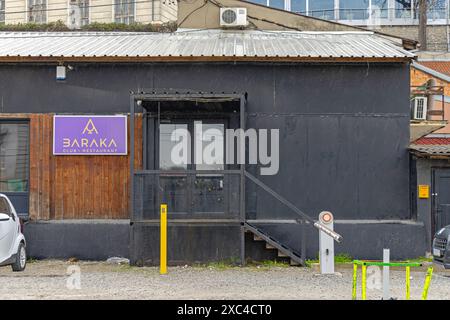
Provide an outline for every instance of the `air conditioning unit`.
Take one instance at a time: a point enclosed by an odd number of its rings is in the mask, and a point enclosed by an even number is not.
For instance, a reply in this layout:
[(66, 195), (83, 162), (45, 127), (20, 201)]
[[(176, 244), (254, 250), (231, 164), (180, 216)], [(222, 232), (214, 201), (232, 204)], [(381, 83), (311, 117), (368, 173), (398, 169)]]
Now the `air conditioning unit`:
[(413, 103), (413, 119), (418, 120), (426, 120), (427, 118), (427, 97), (415, 97)]
[(238, 27), (247, 26), (247, 9), (245, 8), (220, 8), (220, 25), (223, 27)]

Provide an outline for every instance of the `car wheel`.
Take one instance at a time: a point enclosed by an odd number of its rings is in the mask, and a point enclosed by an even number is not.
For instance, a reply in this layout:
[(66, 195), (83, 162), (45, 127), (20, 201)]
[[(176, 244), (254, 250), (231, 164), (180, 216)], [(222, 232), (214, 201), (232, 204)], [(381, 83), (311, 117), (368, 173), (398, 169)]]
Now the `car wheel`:
[(19, 272), (24, 270), (26, 266), (26, 261), (27, 257), (26, 256), (26, 252), (25, 247), (23, 243), (20, 243), (19, 246), (17, 254), (15, 263), (13, 264), (12, 265), (12, 270), (15, 272)]

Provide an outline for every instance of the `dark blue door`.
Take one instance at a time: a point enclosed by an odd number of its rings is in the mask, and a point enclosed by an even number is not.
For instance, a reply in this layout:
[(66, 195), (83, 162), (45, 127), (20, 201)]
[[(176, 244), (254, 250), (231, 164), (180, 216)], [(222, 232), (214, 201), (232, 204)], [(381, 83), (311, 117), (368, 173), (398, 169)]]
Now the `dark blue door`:
[(434, 211), (435, 231), (436, 231), (445, 226), (450, 225), (450, 168), (446, 169), (435, 169), (434, 172)]

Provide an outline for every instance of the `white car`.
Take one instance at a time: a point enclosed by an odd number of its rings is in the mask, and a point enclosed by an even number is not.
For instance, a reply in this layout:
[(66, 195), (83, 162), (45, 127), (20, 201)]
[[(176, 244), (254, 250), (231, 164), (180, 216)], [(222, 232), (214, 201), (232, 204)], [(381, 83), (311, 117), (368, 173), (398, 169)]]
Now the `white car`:
[(0, 266), (12, 265), (13, 271), (22, 271), (25, 269), (27, 257), (26, 254), (26, 241), (22, 231), (22, 224), (20, 219), (17, 214), (15, 209), (8, 197), (3, 194), (0, 194)]

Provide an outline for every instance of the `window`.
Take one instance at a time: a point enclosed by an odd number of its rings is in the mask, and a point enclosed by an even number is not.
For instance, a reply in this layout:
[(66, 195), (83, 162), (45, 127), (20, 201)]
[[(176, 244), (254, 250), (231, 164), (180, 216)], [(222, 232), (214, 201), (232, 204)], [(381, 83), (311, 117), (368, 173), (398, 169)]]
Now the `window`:
[(251, 0), (250, 2), (259, 4), (263, 5), (267, 5), (267, 0)]
[(427, 13), (427, 18), (431, 20), (442, 19), (446, 19), (446, 0), (428, 0)]
[(269, 6), (271, 7), (280, 9), (284, 9), (284, 0), (269, 0)]
[(89, 0), (71, 0), (70, 2), (69, 19), (69, 26), (73, 27), (74, 28), (81, 28), (81, 27), (89, 24)]
[(6, 214), (10, 216), (12, 216), (12, 212), (8, 202), (7, 201), (4, 197), (0, 197), (0, 213)]
[[(160, 136), (159, 141), (159, 166), (161, 170), (186, 170), (189, 162), (190, 154), (184, 155), (178, 155), (187, 161), (180, 163), (175, 163), (172, 158), (172, 151), (175, 146), (179, 143), (177, 140), (173, 140), (172, 136), (176, 130), (187, 132), (188, 128), (188, 125), (183, 123), (179, 123), (175, 124), (160, 124), (159, 132)], [(190, 151), (191, 147), (190, 139), (186, 136), (176, 136), (176, 139), (186, 139), (187, 147)]]
[(115, 22), (118, 23), (122, 23), (127, 24), (134, 23), (135, 19), (134, 17), (135, 15), (135, 4), (134, 0), (114, 0), (115, 2), (114, 10)]
[(6, 121), (4, 122), (0, 122), (0, 192), (24, 192), (28, 191), (29, 146), (29, 127), (27, 122), (10, 122)]
[(46, 15), (47, 4), (46, 0), (28, 0), (28, 20), (29, 22), (40, 23), (46, 23), (46, 19), (47, 13)]
[(5, 0), (0, 0), (0, 24), (6, 23), (5, 22)]
[(339, 0), (339, 12), (340, 14), (339, 19), (344, 20), (362, 20), (368, 18), (369, 0)]
[(413, 101), (413, 119), (420, 120), (426, 120), (427, 118), (427, 97), (415, 97)]
[(308, 0), (291, 0), (291, 11), (292, 11), (297, 13), (306, 14), (306, 1)]
[(388, 18), (388, 10), (389, 12), (388, 5), (388, 1), (386, 0), (372, 0), (371, 5), (371, 18), (373, 19), (384, 18)]
[(395, 17), (398, 18), (411, 18), (412, 16), (412, 8), (411, 1), (413, 0), (395, 0)]
[(309, 3), (309, 15), (320, 18), (324, 19), (333, 20), (334, 18), (334, 0), (316, 0), (312, 1), (310, 0)]

